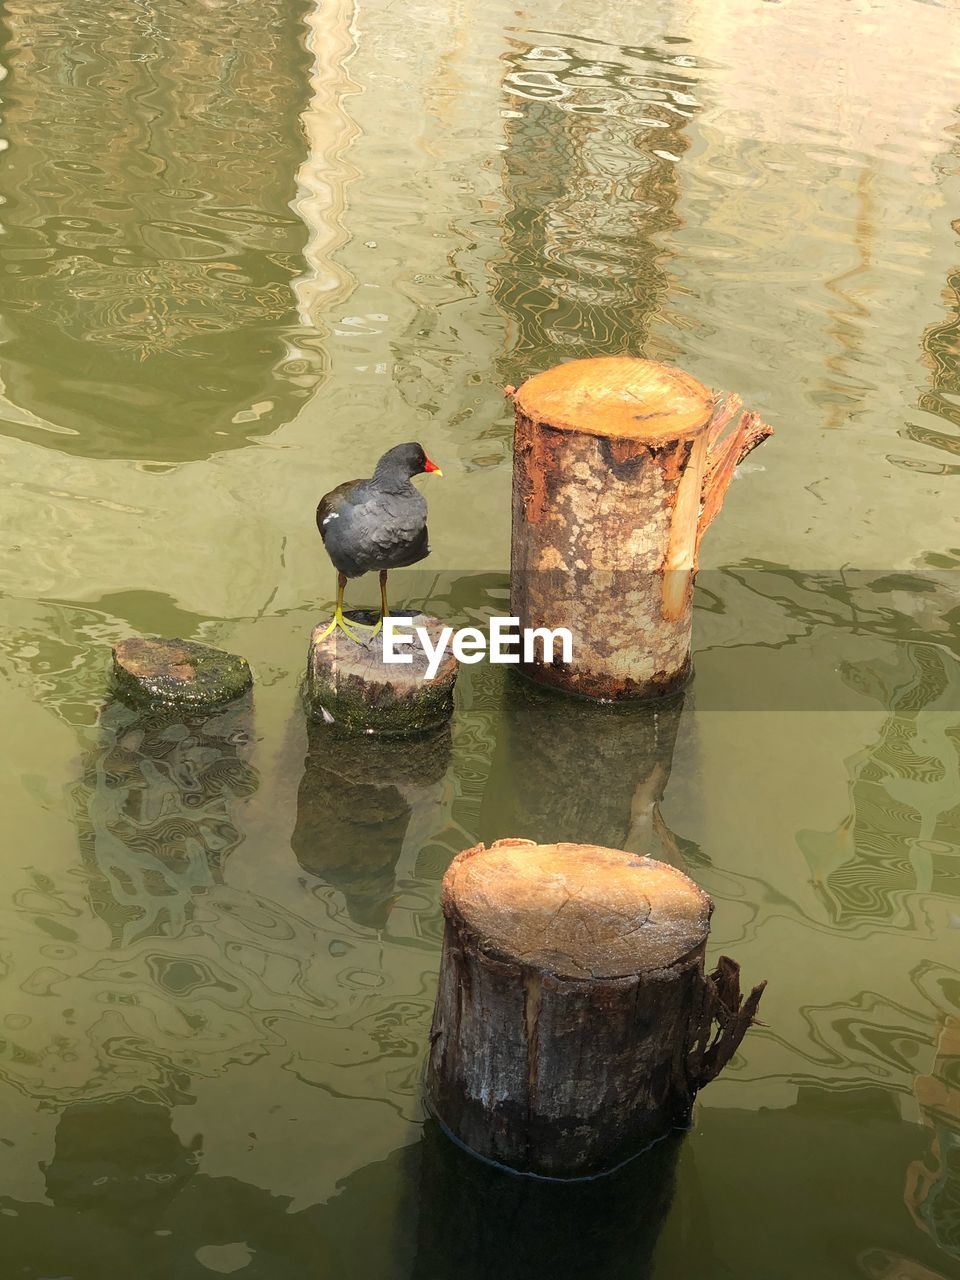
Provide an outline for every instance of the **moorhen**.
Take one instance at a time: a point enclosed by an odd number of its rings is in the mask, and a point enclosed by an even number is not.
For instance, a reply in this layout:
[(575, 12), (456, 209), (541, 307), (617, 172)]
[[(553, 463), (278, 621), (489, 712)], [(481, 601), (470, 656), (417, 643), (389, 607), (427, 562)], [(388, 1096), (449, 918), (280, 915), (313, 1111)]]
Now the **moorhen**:
[(359, 639), (343, 614), (343, 596), (347, 580), (379, 569), (381, 596), (381, 615), (371, 634), (376, 635), (387, 612), (386, 583), (388, 569), (409, 566), (428, 556), (427, 503), (411, 482), (412, 476), (424, 473), (442, 474), (441, 469), (427, 457), (420, 443), (412, 442), (391, 447), (379, 460), (372, 477), (339, 484), (321, 499), (315, 517), (325, 548), (337, 572), (337, 601), (333, 619), (320, 638), (339, 628), (353, 640)]

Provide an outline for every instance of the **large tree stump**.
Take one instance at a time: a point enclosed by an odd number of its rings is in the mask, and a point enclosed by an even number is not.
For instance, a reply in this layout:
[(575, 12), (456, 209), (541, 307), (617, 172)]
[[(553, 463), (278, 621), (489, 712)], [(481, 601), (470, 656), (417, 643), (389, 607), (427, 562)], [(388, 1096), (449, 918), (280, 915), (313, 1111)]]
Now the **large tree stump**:
[(688, 374), (650, 361), (619, 357), (572, 361), (535, 376), (516, 389), (507, 387), (515, 406), (511, 611), (524, 627), (569, 628), (573, 638), (573, 661), (546, 660), (541, 652), (521, 668), (534, 679), (576, 693), (607, 700), (660, 697), (681, 687), (690, 675), (693, 582), (700, 539), (720, 507), (737, 463), (772, 431), (750, 412), (727, 434), (723, 433), (742, 408), (738, 396), (716, 396)]
[(713, 976), (704, 975), (704, 954), (713, 902), (683, 873), (648, 858), (598, 846), (503, 840), (486, 849), (482, 844), (457, 855), (443, 879), (445, 934), (427, 1070), (427, 1098), (438, 1120), (469, 1150), (516, 1170), (552, 1176), (577, 1176), (614, 1168), (674, 1127), (688, 1124), (695, 1094), (730, 1060), (752, 1020), (763, 989), (761, 984), (741, 1003), (737, 965), (724, 957)]
[[(308, 715), (313, 719), (340, 725), (343, 729), (367, 733), (400, 735), (421, 733), (446, 723), (452, 715), (454, 692), (459, 663), (447, 650), (434, 677), (426, 679), (427, 659), (416, 641), (403, 650), (413, 658), (410, 663), (385, 663), (382, 632), (358, 644), (339, 630), (324, 636), (328, 624), (320, 623), (312, 632), (303, 694)], [(400, 615), (399, 611), (394, 615), (408, 617), (413, 625), (425, 628), (435, 645), (443, 626), (439, 619), (421, 614)], [(372, 622), (377, 614), (356, 609), (346, 615), (351, 621)]]

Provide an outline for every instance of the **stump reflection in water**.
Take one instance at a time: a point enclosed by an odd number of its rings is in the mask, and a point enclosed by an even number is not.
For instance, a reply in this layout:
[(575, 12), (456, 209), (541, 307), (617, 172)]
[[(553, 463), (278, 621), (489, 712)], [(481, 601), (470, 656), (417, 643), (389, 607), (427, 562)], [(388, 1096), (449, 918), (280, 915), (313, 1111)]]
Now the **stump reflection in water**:
[(544, 1275), (556, 1280), (619, 1280), (642, 1280), (650, 1274), (657, 1241), (673, 1200), (676, 1168), (682, 1137), (672, 1134), (613, 1175), (587, 1181), (559, 1182), (517, 1176), (481, 1161), (454, 1144), (431, 1119), (424, 1129), (416, 1263), (412, 1280), (454, 1276), (461, 1280), (510, 1280)]
[(140, 937), (162, 933), (178, 935), (191, 914), (193, 897), (218, 881), (225, 858), (244, 840), (242, 805), (258, 787), (258, 775), (247, 759), (252, 739), (252, 703), (248, 695), (212, 712), (184, 712), (174, 709), (134, 710), (117, 700), (107, 703), (100, 717), (100, 741), (84, 760), (83, 781), (74, 794), (83, 860), (92, 871), (90, 894), (95, 911), (110, 925), (114, 945), (125, 945)]
[(610, 707), (557, 695), (518, 678), (505, 680), (496, 749), (481, 809), (479, 838), (488, 844), (502, 837), (524, 837), (540, 843), (563, 842), (592, 844), (644, 853), (685, 869), (682, 842), (665, 824), (659, 808), (669, 778), (683, 705), (683, 696), (654, 705)]
[(298, 795), (296, 824), (290, 844), (301, 868), (344, 893), (348, 915), (357, 924), (379, 929), (385, 926), (393, 901), (396, 868), (405, 844), (417, 828), (416, 814), (434, 806), (450, 760), (451, 736), (448, 726), (423, 737), (398, 739), (346, 734), (329, 725), (308, 722), (308, 748)]

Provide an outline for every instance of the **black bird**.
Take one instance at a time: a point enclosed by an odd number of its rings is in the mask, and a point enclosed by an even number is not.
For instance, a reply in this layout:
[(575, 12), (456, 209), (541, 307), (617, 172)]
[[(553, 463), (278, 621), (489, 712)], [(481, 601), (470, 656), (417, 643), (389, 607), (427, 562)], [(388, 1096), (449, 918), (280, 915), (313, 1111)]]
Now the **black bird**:
[(334, 616), (323, 637), (339, 627), (352, 639), (357, 639), (343, 613), (343, 596), (347, 580), (378, 569), (381, 593), (381, 616), (372, 633), (377, 633), (387, 612), (386, 582), (388, 569), (409, 566), (428, 556), (427, 502), (411, 482), (411, 477), (424, 473), (443, 474), (438, 466), (429, 459), (419, 443), (411, 442), (392, 447), (379, 459), (372, 478), (345, 482), (324, 495), (317, 509), (317, 525), (327, 552), (337, 571), (337, 601)]

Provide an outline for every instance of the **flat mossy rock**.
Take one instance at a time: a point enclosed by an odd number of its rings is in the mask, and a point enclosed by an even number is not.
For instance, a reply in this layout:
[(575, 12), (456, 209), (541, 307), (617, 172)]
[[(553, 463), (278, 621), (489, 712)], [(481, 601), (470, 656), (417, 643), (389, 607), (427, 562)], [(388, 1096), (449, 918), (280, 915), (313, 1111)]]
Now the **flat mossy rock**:
[(117, 694), (127, 702), (137, 707), (150, 706), (213, 707), (226, 703), (246, 692), (252, 686), (252, 674), (245, 658), (196, 642), (182, 639), (130, 638), (113, 647), (113, 683)]

